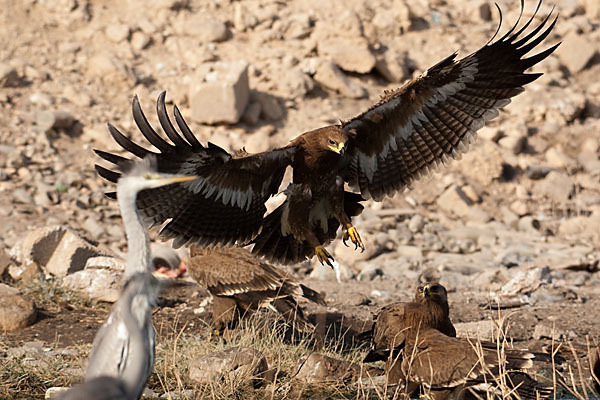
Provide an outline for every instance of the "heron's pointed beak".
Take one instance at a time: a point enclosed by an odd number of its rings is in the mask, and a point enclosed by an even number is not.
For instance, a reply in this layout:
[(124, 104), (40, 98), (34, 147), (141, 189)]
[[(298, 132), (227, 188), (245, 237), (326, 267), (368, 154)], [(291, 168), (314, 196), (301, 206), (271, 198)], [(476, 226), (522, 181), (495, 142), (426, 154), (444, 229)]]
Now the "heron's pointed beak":
[(171, 177), (159, 178), (159, 180), (165, 185), (182, 182), (194, 180), (198, 178), (197, 176), (169, 176)]
[(331, 150), (336, 153), (342, 155), (344, 155), (345, 151), (345, 144), (343, 143), (339, 143), (337, 147), (330, 145), (328, 146), (330, 150)]

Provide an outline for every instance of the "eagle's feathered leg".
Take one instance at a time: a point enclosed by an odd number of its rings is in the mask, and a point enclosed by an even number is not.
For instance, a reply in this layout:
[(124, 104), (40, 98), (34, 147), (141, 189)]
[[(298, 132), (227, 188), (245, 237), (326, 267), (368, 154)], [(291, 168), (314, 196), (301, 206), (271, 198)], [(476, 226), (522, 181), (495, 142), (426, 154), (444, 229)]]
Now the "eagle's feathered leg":
[(336, 179), (336, 186), (333, 193), (331, 193), (331, 205), (333, 209), (333, 214), (340, 224), (345, 230), (343, 237), (343, 241), (344, 245), (348, 246), (346, 242), (349, 238), (355, 246), (355, 250), (360, 247), (362, 253), (365, 249), (364, 245), (357, 230), (352, 224), (351, 219), (345, 211), (344, 202), (344, 182), (342, 178), (338, 176)]
[(315, 200), (313, 194), (309, 186), (297, 184), (290, 184), (284, 192), (288, 199), (287, 207), (284, 209), (281, 222), (282, 226), (282, 232), (284, 235), (290, 233), (298, 240), (306, 242), (315, 250), (315, 254), (322, 265), (327, 264), (333, 268), (332, 262), (334, 259), (321, 243), (313, 230), (311, 222), (311, 209), (314, 207), (307, 207), (307, 205), (315, 205)]

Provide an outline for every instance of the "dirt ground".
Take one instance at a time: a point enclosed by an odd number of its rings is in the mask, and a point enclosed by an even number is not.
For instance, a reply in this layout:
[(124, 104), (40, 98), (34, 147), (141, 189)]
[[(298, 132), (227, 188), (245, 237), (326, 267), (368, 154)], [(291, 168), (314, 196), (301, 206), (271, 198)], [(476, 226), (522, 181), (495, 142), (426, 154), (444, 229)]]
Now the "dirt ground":
[[(0, 249), (10, 253), (17, 268), (19, 243), (32, 228), (58, 225), (67, 226), (107, 253), (123, 258), (126, 244), (116, 203), (103, 196), (110, 186), (95, 174), (93, 164), (101, 162), (91, 149), (119, 150), (106, 129), (107, 121), (117, 125), (146, 147), (130, 116), (131, 98), (136, 93), (152, 124), (156, 124), (154, 99), (165, 89), (202, 141), (210, 140), (230, 150), (246, 145), (250, 152), (285, 144), (299, 133), (355, 116), (376, 102), (383, 90), (397, 87), (458, 49), (463, 57), (487, 42), (497, 27), (498, 17), (491, 2), (458, 0), (415, 1), (389, 0), (336, 2), (310, 1), (132, 0), (125, 2), (109, 0), (25, 0), (0, 6), (2, 47), (0, 54)], [(327, 294), (328, 308), (302, 303), (319, 330), (323, 320), (351, 335), (369, 328), (373, 312), (389, 302), (410, 300), (419, 275), (439, 277), (449, 290), (452, 322), (466, 324), (498, 319), (497, 298), (501, 298), (501, 315), (507, 317), (510, 338), (520, 346), (548, 352), (558, 342), (571, 365), (576, 364), (570, 345), (585, 366), (588, 341), (600, 341), (600, 273), (598, 267), (600, 240), (600, 104), (600, 11), (594, 0), (564, 0), (557, 4), (558, 24), (541, 48), (563, 41), (558, 51), (533, 69), (543, 75), (479, 133), (480, 137), (466, 156), (408, 191), (378, 203), (369, 200), (356, 225), (370, 250), (363, 256), (336, 243), (331, 246), (343, 274), (339, 283), (331, 272), (313, 262), (285, 267), (309, 287)], [(208, 62), (245, 60), (249, 65), (251, 100), (267, 93), (275, 108), (263, 110), (257, 121), (207, 125), (193, 120), (189, 90)], [(24, 329), (0, 334), (3, 348), (14, 348), (34, 340), (55, 348), (70, 348), (90, 344), (111, 305), (89, 301), (61, 302), (54, 299), (40, 308), (36, 323)], [(210, 339), (210, 310), (206, 291), (187, 279), (162, 293), (154, 318), (158, 341), (180, 335)], [(333, 37), (349, 38), (356, 46), (337, 62), (347, 85), (336, 90), (319, 81), (313, 66), (336, 58), (323, 44)], [(44, 111), (66, 110), (72, 121), (66, 128), (44, 126)], [(394, 72), (386, 74), (380, 66), (360, 73), (363, 61), (348, 56), (365, 50)], [(501, 0), (505, 29), (518, 17), (518, 0)], [(22, 289), (32, 285), (4, 275), (1, 280)], [(450, 195), (455, 187), (470, 199), (463, 203)], [(552, 10), (549, 1), (540, 7), (543, 16)], [(526, 17), (531, 14), (535, 1), (526, 1)]]

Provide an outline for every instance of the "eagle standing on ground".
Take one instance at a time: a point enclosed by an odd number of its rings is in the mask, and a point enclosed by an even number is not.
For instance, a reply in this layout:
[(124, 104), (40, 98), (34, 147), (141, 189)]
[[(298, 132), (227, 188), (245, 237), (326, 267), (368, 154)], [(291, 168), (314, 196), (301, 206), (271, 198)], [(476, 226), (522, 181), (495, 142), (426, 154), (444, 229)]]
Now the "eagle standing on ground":
[[(534, 359), (548, 361), (549, 355), (514, 349), (504, 349), (504, 359), (499, 358), (499, 347), (493, 342), (472, 341), (456, 337), (456, 331), (449, 317), (449, 307), (446, 288), (437, 282), (424, 282), (417, 287), (414, 301), (409, 303), (394, 303), (384, 307), (376, 313), (374, 324), (371, 331), (372, 348), (365, 358), (365, 362), (386, 360), (386, 380), (389, 385), (397, 385), (397, 390), (410, 396), (420, 388), (431, 398), (437, 400), (452, 398), (459, 398), (472, 392), (484, 392), (494, 395), (498, 393), (500, 387), (496, 379), (505, 372), (503, 386), (514, 389), (522, 399), (536, 399), (538, 394), (542, 397), (548, 397), (553, 387), (538, 383), (522, 370), (532, 367)], [(487, 398), (485, 394), (478, 398)]]
[(374, 322), (370, 334), (372, 343), (370, 351), (365, 358), (364, 362), (371, 362), (383, 360), (387, 360), (390, 356), (394, 357), (397, 352), (403, 349), (408, 336), (417, 334), (419, 330), (431, 328), (436, 329), (446, 335), (456, 337), (456, 331), (449, 317), (449, 307), (446, 288), (437, 282), (424, 282), (417, 287), (413, 302), (399, 302), (390, 304), (380, 309), (374, 316)]
[[(527, 34), (523, 34), (532, 22), (541, 4), (541, 0), (533, 16), (518, 30), (520, 19), (505, 35), (494, 41), (495, 36), (482, 48), (460, 60), (453, 54), (398, 89), (386, 91), (378, 103), (356, 117), (343, 122), (304, 133), (291, 141), (287, 146), (256, 154), (247, 154), (244, 150), (233, 155), (213, 144), (202, 145), (193, 134), (176, 106), (173, 113), (180, 132), (175, 129), (166, 111), (164, 92), (158, 97), (157, 112), (161, 126), (171, 143), (160, 137), (148, 123), (136, 97), (133, 101), (133, 118), (146, 139), (160, 151), (156, 153), (159, 171), (200, 176), (193, 181), (145, 191), (138, 196), (138, 207), (146, 222), (159, 225), (169, 221), (161, 230), (163, 238), (174, 238), (175, 247), (195, 243), (202, 246), (240, 244), (253, 244), (253, 252), (274, 262), (295, 263), (316, 255), (319, 261), (330, 265), (333, 258), (324, 247), (334, 239), (340, 225), (344, 231), (343, 241), (351, 240), (356, 248), (365, 248), (351, 218), (362, 211), (361, 200), (371, 198), (377, 200), (393, 195), (451, 158), (458, 158), (473, 140), (477, 131), (528, 84), (543, 74), (524, 72), (551, 54), (558, 44), (530, 57), (523, 58), (548, 36), (556, 23), (556, 18), (545, 28), (551, 13)], [(293, 181), (284, 192), (288, 198), (282, 205), (266, 216), (265, 201), (277, 193), (288, 165), (293, 169)], [(118, 144), (135, 156), (142, 157), (151, 152), (133, 142), (109, 123), (109, 131)], [(96, 149), (98, 156), (114, 164), (131, 162), (123, 157)], [(119, 174), (97, 165), (98, 174), (115, 183)], [(361, 194), (344, 191), (345, 183)]]
[(300, 296), (321, 305), (326, 305), (324, 297), (319, 293), (299, 283), (297, 279), (278, 268), (251, 254), (247, 249), (241, 248), (213, 249), (199, 249), (192, 246), (187, 264), (190, 273), (193, 279), (206, 288), (213, 295), (213, 319), (216, 331), (222, 331), (227, 327), (231, 328), (237, 321), (239, 317), (247, 313), (251, 313), (261, 308), (271, 308), (278, 312), (300, 331), (311, 331), (315, 328), (305, 317), (296, 300)]
[(590, 362), (590, 368), (594, 387), (597, 393), (600, 394), (600, 344), (597, 344), (591, 351), (589, 356)]
[(403, 376), (406, 393), (411, 394), (420, 386), (424, 387), (430, 398), (437, 400), (471, 398), (503, 398), (535, 400), (542, 398), (549, 398), (553, 390), (552, 385), (541, 384), (523, 371), (532, 367), (536, 355), (527, 351), (503, 347), (491, 342), (480, 342), (470, 339), (450, 337), (435, 329), (420, 330), (417, 336), (408, 336), (402, 359), (396, 359), (392, 368), (397, 376)]

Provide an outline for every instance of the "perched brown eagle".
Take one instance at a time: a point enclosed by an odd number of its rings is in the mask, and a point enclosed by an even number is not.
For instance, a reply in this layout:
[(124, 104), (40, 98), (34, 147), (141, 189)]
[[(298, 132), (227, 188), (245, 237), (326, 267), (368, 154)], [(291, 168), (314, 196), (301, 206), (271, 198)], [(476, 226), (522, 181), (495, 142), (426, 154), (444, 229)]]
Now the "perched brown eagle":
[(436, 282), (428, 282), (418, 285), (413, 302), (399, 302), (390, 304), (380, 309), (374, 316), (374, 322), (371, 331), (372, 348), (365, 358), (365, 362), (385, 360), (402, 350), (408, 337), (418, 334), (419, 330), (431, 328), (436, 329), (449, 336), (456, 337), (456, 331), (449, 317), (449, 307), (447, 299), (447, 292), (444, 286)]
[(490, 342), (483, 343), (463, 338), (450, 337), (435, 329), (426, 329), (407, 339), (403, 357), (392, 361), (391, 370), (396, 370), (395, 375), (403, 378), (407, 394), (412, 394), (419, 386), (424, 387), (430, 398), (437, 400), (456, 398), (495, 398), (532, 399), (548, 398), (552, 393), (552, 385), (546, 385), (535, 380), (523, 371), (532, 367), (535, 354), (522, 350), (500, 347)]
[(251, 313), (261, 308), (271, 308), (278, 312), (300, 331), (312, 331), (313, 326), (305, 317), (295, 298), (301, 296), (309, 300), (322, 305), (326, 305), (324, 297), (319, 293), (299, 283), (295, 278), (284, 271), (252, 255), (248, 250), (243, 248), (201, 249), (192, 246), (187, 264), (189, 273), (198, 283), (207, 288), (213, 297), (213, 320), (218, 331), (222, 331), (227, 327), (233, 327), (239, 317), (247, 313)]
[(597, 393), (600, 394), (600, 344), (597, 344), (591, 351), (589, 356), (590, 362), (590, 366), (594, 387)]
[[(244, 150), (233, 155), (213, 144), (202, 145), (193, 134), (175, 106), (174, 115), (179, 131), (173, 125), (166, 111), (164, 93), (159, 96), (157, 104), (158, 119), (171, 144), (157, 134), (144, 115), (136, 97), (133, 101), (134, 121), (148, 141), (160, 151), (156, 153), (159, 171), (200, 176), (194, 181), (144, 191), (138, 195), (138, 210), (148, 223), (159, 225), (168, 221), (161, 231), (163, 238), (174, 238), (174, 246), (196, 243), (201, 246), (254, 243), (253, 252), (275, 262), (294, 263), (316, 255), (321, 262), (331, 264), (332, 257), (323, 247), (335, 238), (339, 226), (344, 230), (344, 243), (349, 239), (358, 247), (365, 248), (350, 219), (362, 211), (361, 200), (371, 198), (379, 200), (405, 189), (418, 178), (451, 159), (459, 157), (474, 139), (476, 132), (515, 96), (524, 90), (523, 86), (537, 79), (542, 73), (524, 73), (527, 69), (544, 59), (556, 49), (557, 44), (533, 56), (524, 57), (550, 34), (556, 22), (556, 18), (549, 23), (551, 13), (528, 33), (524, 33), (534, 20), (535, 14), (519, 29), (520, 20), (503, 36), (494, 41), (495, 36), (479, 50), (458, 61), (456, 53), (447, 57), (421, 75), (395, 90), (386, 91), (378, 103), (352, 119), (304, 133), (291, 141), (287, 146), (256, 154), (247, 154)], [(285, 170), (289, 165), (293, 170), (293, 181), (285, 191), (288, 200), (266, 216), (265, 200), (278, 192)], [(122, 148), (141, 158), (152, 152), (134, 143), (109, 123), (109, 132)], [(96, 149), (99, 156), (115, 164), (126, 163), (131, 160)], [(97, 173), (114, 183), (119, 178), (117, 173), (97, 165)], [(361, 194), (344, 191), (345, 183)]]

